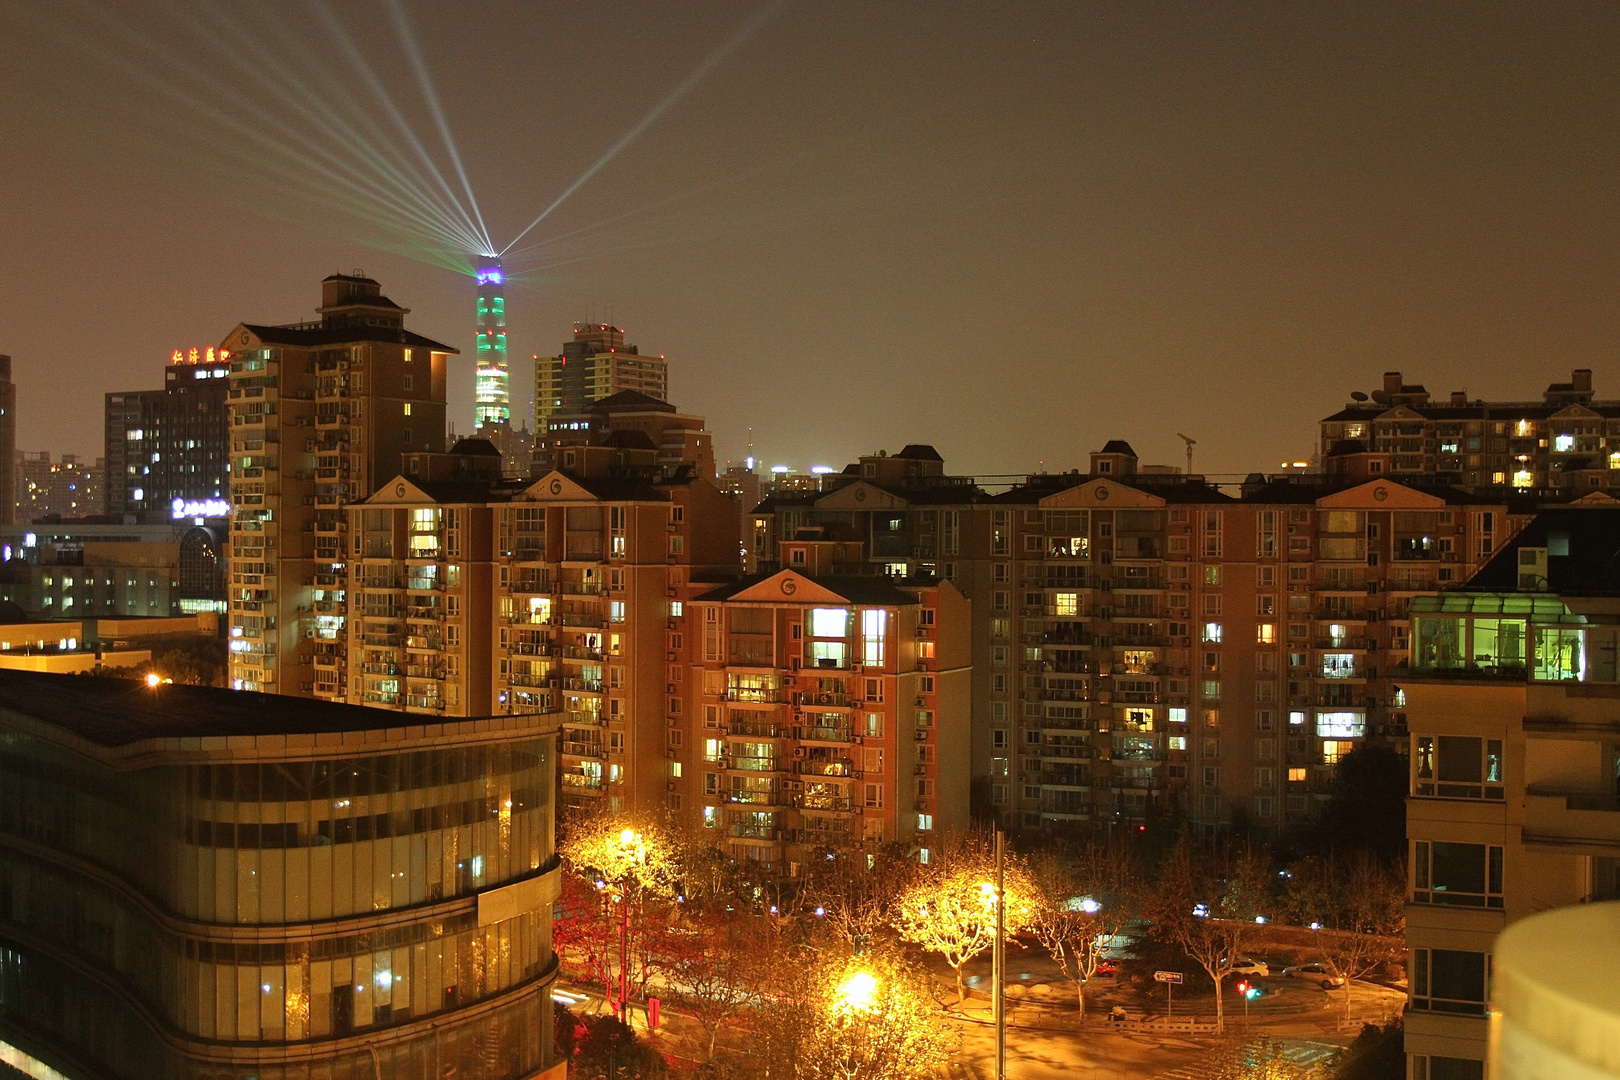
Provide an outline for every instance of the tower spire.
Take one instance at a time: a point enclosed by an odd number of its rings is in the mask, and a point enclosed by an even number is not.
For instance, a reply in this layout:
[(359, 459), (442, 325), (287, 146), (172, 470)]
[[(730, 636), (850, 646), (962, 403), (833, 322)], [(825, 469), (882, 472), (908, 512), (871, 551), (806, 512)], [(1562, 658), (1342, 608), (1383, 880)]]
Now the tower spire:
[(510, 420), (509, 374), (504, 306), (504, 276), (500, 256), (482, 254), (477, 261), (477, 316), (475, 408), (475, 427), (487, 424), (508, 424)]

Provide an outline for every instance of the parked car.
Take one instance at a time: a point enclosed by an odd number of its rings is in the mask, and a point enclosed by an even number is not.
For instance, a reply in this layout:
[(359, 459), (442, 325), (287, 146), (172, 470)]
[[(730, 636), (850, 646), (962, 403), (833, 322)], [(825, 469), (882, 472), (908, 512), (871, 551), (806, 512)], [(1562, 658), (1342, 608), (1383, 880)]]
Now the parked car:
[(1234, 961), (1230, 970), (1232, 975), (1264, 978), (1270, 976), (1269, 965), (1265, 962), (1245, 957), (1240, 957)]
[(1288, 977), (1299, 978), (1314, 982), (1326, 990), (1344, 986), (1346, 981), (1344, 977), (1333, 973), (1320, 963), (1304, 964), (1284, 968), (1283, 974)]
[(1118, 966), (1116, 962), (1110, 959), (1103, 959), (1098, 962), (1095, 975), (1101, 977), (1110, 977), (1117, 976), (1118, 972)]

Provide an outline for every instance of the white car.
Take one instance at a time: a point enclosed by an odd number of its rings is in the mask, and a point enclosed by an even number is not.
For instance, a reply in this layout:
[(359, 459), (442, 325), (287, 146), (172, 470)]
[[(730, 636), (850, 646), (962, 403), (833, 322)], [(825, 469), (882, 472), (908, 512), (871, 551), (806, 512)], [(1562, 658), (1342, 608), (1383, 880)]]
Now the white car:
[(1288, 977), (1305, 979), (1316, 983), (1326, 990), (1344, 986), (1346, 982), (1344, 977), (1333, 973), (1320, 963), (1314, 963), (1285, 968), (1283, 974)]
[(1240, 957), (1233, 961), (1230, 971), (1231, 975), (1264, 978), (1270, 975), (1269, 965), (1265, 962), (1245, 957)]

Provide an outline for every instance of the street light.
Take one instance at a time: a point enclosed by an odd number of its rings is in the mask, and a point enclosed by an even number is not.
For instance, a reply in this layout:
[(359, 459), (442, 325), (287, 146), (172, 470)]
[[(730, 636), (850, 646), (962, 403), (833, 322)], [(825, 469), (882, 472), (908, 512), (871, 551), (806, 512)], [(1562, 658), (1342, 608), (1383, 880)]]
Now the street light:
[(1004, 987), (1004, 923), (1005, 919), (1004, 862), (1004, 836), (997, 828), (994, 843), (995, 869), (995, 883), (981, 883), (980, 887), (986, 903), (995, 909), (995, 930), (993, 948), (993, 1007), (996, 1034), (995, 1047), (995, 1080), (1005, 1080), (1006, 1033)]
[(864, 970), (855, 970), (837, 988), (836, 999), (846, 1011), (865, 1013), (872, 1011), (878, 987), (878, 979), (871, 973)]

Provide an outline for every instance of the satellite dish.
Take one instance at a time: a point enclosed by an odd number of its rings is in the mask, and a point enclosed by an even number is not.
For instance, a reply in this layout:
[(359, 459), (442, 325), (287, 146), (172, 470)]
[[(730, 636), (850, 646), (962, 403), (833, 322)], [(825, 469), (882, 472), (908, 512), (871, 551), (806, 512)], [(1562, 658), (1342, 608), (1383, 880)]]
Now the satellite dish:
[(1357, 391), (1350, 394), (1351, 399), (1357, 402), (1364, 402), (1368, 400), (1368, 393)]

